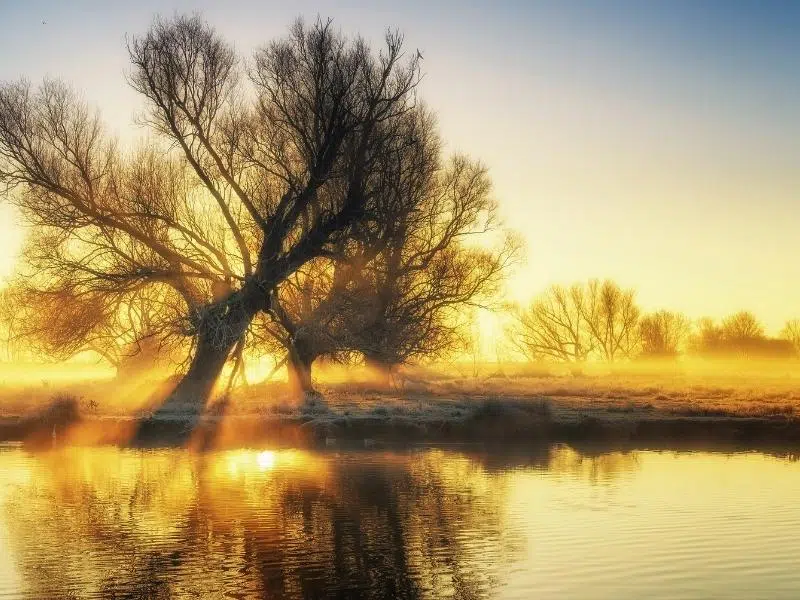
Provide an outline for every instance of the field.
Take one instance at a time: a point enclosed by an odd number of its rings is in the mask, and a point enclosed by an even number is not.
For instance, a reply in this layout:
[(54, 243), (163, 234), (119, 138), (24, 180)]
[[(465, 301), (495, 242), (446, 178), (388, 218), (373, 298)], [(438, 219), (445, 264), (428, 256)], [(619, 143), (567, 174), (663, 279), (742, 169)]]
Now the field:
[[(529, 441), (596, 438), (624, 443), (663, 438), (681, 442), (718, 441), (747, 444), (800, 442), (800, 371), (794, 363), (683, 364), (679, 365), (641, 365), (613, 370), (592, 365), (573, 371), (554, 365), (449, 365), (445, 367), (404, 370), (387, 384), (370, 379), (365, 372), (321, 368), (316, 393), (297, 400), (290, 396), (284, 383), (274, 382), (242, 386), (208, 406), (198, 425), (213, 429), (217, 443), (230, 444), (271, 437), (292, 443), (339, 440), (382, 440)], [(168, 439), (176, 430), (185, 431), (193, 413), (190, 406), (159, 406), (170, 384), (156, 381), (122, 382), (113, 379), (6, 384), (0, 393), (0, 436), (6, 439), (26, 438), (34, 431), (53, 426), (82, 432), (74, 439), (93, 442), (125, 442), (145, 422), (158, 439)]]

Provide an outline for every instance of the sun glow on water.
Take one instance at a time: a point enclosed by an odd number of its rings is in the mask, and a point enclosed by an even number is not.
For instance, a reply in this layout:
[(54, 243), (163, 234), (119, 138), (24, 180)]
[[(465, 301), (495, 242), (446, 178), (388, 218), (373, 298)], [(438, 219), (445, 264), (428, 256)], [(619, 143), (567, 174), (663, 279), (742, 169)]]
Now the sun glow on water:
[(271, 451), (263, 451), (257, 454), (257, 462), (258, 466), (261, 471), (265, 471), (271, 469), (275, 466), (276, 458), (275, 452)]

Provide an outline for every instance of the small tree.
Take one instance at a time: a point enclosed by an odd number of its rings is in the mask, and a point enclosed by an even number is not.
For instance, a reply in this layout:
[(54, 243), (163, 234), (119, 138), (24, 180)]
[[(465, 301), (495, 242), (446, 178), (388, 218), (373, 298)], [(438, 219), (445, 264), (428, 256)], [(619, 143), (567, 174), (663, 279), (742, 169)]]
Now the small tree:
[(675, 358), (683, 351), (689, 335), (691, 326), (690, 320), (684, 314), (665, 310), (661, 310), (643, 316), (639, 323), (639, 331), (641, 351), (641, 356), (647, 358)]
[(610, 362), (622, 358), (632, 357), (638, 344), (637, 328), (640, 311), (636, 304), (634, 290), (622, 290), (619, 285), (609, 280), (601, 282), (593, 279), (585, 284), (576, 283), (568, 288), (558, 285), (553, 285), (531, 303), (527, 309), (513, 309), (514, 321), (508, 331), (509, 340), (514, 347), (530, 360), (551, 359), (568, 362), (581, 362), (593, 357)]
[(29, 346), (21, 339), (19, 332), (25, 321), (18, 304), (14, 291), (11, 286), (6, 286), (0, 292), (0, 343), (2, 343), (2, 354), (0, 360), (11, 362), (23, 360), (28, 357), (30, 350)]
[(624, 290), (616, 283), (610, 280), (590, 280), (585, 288), (587, 301), (584, 305), (584, 317), (600, 358), (607, 362), (613, 362), (620, 358), (630, 358), (634, 356), (639, 340), (637, 333), (640, 311), (635, 302), (635, 292), (631, 289)]
[(694, 335), (690, 337), (689, 345), (692, 352), (701, 355), (714, 355), (723, 353), (725, 348), (725, 338), (721, 327), (717, 325), (713, 319), (709, 317), (704, 317), (698, 320)]
[(724, 338), (730, 343), (735, 344), (737, 341), (764, 338), (764, 327), (757, 319), (754, 314), (748, 311), (740, 311), (723, 319), (721, 326), (721, 331)]
[(800, 319), (792, 319), (787, 322), (781, 331), (780, 338), (790, 342), (797, 353), (800, 353)]
[(698, 331), (691, 344), (693, 352), (710, 357), (723, 357), (786, 356), (790, 349), (786, 344), (777, 343), (764, 335), (764, 328), (752, 313), (747, 311), (741, 311), (726, 317), (719, 326), (710, 318), (701, 319), (698, 326)]
[(309, 264), (281, 285), (273, 301), (272, 320), (265, 324), (265, 330), (271, 339), (267, 341), (273, 352), (285, 353), (290, 386), (296, 393), (312, 390), (312, 365), (316, 359), (323, 356), (335, 360), (346, 360), (352, 352), (353, 343), (351, 331), (353, 324), (364, 315), (369, 308), (369, 291), (358, 282), (362, 280), (358, 274), (362, 268), (351, 262), (319, 260)]
[(181, 317), (181, 308), (170, 304), (175, 298), (153, 296), (156, 288), (144, 288), (137, 294), (116, 297), (100, 294), (77, 293), (74, 288), (64, 287), (47, 291), (27, 286), (24, 280), (18, 279), (6, 291), (6, 301), (17, 317), (12, 339), (38, 356), (50, 359), (65, 360), (83, 353), (94, 353), (117, 370), (118, 375), (135, 375), (158, 366), (166, 367), (172, 358), (179, 362), (188, 349), (180, 344), (186, 339), (173, 331)]
[(595, 340), (584, 317), (587, 301), (585, 289), (581, 284), (575, 284), (567, 288), (560, 285), (553, 285), (538, 297), (526, 308), (512, 307), (513, 322), (507, 330), (509, 343), (524, 356), (532, 361), (546, 359), (567, 362), (583, 362), (589, 357), (595, 348)]

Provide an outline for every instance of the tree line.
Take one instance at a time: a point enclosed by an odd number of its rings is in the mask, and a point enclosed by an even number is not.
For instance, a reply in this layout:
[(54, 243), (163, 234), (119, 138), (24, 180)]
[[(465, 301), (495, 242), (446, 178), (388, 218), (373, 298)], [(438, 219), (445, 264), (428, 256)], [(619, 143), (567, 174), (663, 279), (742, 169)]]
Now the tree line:
[(592, 360), (611, 362), (636, 359), (673, 359), (686, 354), (708, 358), (795, 358), (800, 352), (800, 320), (788, 321), (777, 338), (768, 337), (763, 326), (750, 311), (741, 311), (730, 315), (718, 322), (711, 318), (703, 318), (695, 323), (682, 313), (664, 309), (644, 314), (636, 302), (634, 289), (624, 289), (614, 281), (593, 279), (583, 283), (575, 283), (569, 286), (553, 285), (536, 297), (526, 306), (511, 306), (512, 319), (506, 330), (506, 338), (516, 352), (531, 361), (552, 361), (576, 363)]
[(434, 113), (419, 99), (420, 54), (405, 51), (402, 34), (389, 30), (377, 51), (362, 38), (345, 36), (328, 21), (295, 22), (285, 37), (271, 41), (245, 60), (199, 16), (156, 19), (145, 34), (128, 38), (129, 84), (141, 97), (144, 108), (137, 118), (149, 131), (143, 143), (125, 149), (108, 133), (98, 112), (65, 82), (49, 79), (36, 86), (25, 80), (0, 83), (0, 194), (17, 208), (29, 230), (17, 276), (4, 293), (1, 310), (8, 342), (19, 340), (48, 357), (65, 358), (90, 349), (120, 367), (140, 357), (175, 356), (183, 363), (172, 397), (202, 406), (227, 363), (238, 373), (247, 355), (282, 354), (297, 390), (311, 389), (311, 366), (316, 359), (364, 360), (385, 370), (406, 361), (445, 355), (463, 342), (471, 308), (489, 304), (520, 251), (519, 240), (502, 228), (486, 167), (465, 155), (445, 156)]

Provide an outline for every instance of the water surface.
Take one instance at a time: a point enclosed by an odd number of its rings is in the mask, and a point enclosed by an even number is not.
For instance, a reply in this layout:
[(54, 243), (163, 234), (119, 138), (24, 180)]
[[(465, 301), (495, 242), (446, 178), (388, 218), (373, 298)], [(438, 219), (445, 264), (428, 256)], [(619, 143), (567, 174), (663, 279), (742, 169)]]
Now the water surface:
[(464, 449), (318, 453), (295, 450), (258, 449), (196, 453), (180, 450), (62, 449), (34, 454), (10, 445), (0, 448), (0, 598), (590, 598), (800, 598), (800, 463), (760, 454), (637, 452), (584, 455), (563, 446), (515, 454)]

